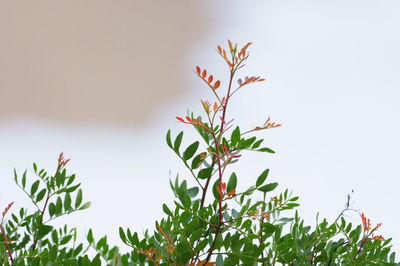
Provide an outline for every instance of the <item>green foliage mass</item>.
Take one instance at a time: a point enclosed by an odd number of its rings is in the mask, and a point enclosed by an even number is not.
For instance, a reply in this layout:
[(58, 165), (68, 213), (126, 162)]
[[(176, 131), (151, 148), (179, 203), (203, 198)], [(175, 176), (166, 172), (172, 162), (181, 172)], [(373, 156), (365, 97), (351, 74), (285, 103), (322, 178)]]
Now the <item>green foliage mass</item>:
[(359, 224), (348, 223), (343, 216), (344, 212), (350, 211), (349, 199), (345, 208), (334, 221), (317, 218), (314, 226), (306, 225), (296, 210), (299, 198), (286, 189), (278, 191), (278, 182), (269, 176), (270, 170), (266, 169), (252, 179), (255, 184), (239, 192), (238, 187), (241, 177), (232, 172), (230, 166), (240, 161), (241, 156), (248, 152), (275, 153), (272, 149), (262, 146), (263, 140), (254, 135), (260, 131), (281, 126), (268, 120), (261, 126), (245, 131), (227, 121), (227, 109), (230, 98), (240, 89), (250, 84), (263, 81), (260, 77), (247, 77), (239, 80), (236, 89), (233, 81), (238, 70), (242, 68), (248, 57), (247, 49), (251, 43), (239, 49), (229, 41), (229, 52), (218, 46), (218, 52), (228, 65), (230, 77), (225, 91), (217, 90), (221, 82), (196, 66), (197, 75), (210, 87), (215, 96), (215, 103), (202, 101), (206, 119), (192, 115), (182, 118), (177, 116), (178, 120), (193, 127), (199, 135), (199, 140), (183, 147), (184, 132), (173, 135), (169, 130), (166, 136), (167, 145), (179, 157), (191, 176), (190, 180), (171, 179), (169, 184), (175, 196), (175, 201), (161, 205), (166, 217), (155, 222), (155, 230), (147, 230), (142, 234), (127, 228), (118, 228), (121, 243), (130, 247), (130, 252), (122, 253), (118, 247), (109, 245), (106, 237), (95, 240), (91, 228), (82, 244), (77, 239), (78, 229), (65, 226), (58, 228), (53, 225), (53, 221), (65, 215), (84, 210), (91, 204), (84, 201), (83, 193), (75, 175), (68, 172), (66, 166), (69, 160), (60, 155), (55, 173), (50, 174), (33, 163), (33, 174), (28, 176), (26, 171), (19, 176), (15, 170), (15, 182), (32, 202), (31, 208), (13, 209), (12, 203), (2, 212), (0, 228), (0, 265), (80, 265), (84, 266), (103, 265), (294, 265), (398, 265), (395, 261), (395, 253), (391, 251), (390, 240), (376, 234), (380, 224), (374, 226), (362, 213)]

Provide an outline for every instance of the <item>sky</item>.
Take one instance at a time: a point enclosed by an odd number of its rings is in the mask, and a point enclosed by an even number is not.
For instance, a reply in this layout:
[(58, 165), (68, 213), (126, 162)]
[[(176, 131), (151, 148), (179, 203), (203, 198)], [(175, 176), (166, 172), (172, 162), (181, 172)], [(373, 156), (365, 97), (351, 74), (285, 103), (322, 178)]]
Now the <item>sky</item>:
[[(276, 154), (245, 154), (234, 168), (239, 178), (239, 188), (245, 188), (254, 183), (258, 175), (266, 168), (271, 168), (270, 181), (279, 182), (279, 189), (288, 188), (300, 197), (300, 214), (309, 223), (313, 224), (317, 213), (321, 216), (333, 220), (343, 209), (347, 194), (353, 191), (351, 207), (365, 213), (374, 224), (383, 222), (380, 232), (385, 237), (392, 237), (396, 252), (400, 250), (400, 237), (396, 226), (400, 215), (396, 210), (399, 181), (397, 152), (400, 148), (399, 106), (400, 37), (398, 33), (400, 3), (396, 1), (255, 1), (248, 5), (233, 0), (229, 7), (220, 2), (203, 6), (181, 7), (191, 13), (197, 7), (194, 19), (184, 17), (189, 25), (179, 30), (181, 20), (176, 22), (173, 10), (164, 17), (166, 24), (177, 28), (173, 34), (159, 37), (175, 40), (159, 46), (167, 51), (173, 51), (176, 44), (190, 32), (192, 39), (180, 47), (179, 57), (148, 69), (150, 79), (161, 79), (167, 86), (138, 89), (129, 78), (134, 75), (127, 71), (111, 76), (125, 80), (124, 86), (136, 93), (152, 90), (152, 94), (137, 94), (134, 99), (143, 97), (144, 105), (137, 106), (135, 101), (118, 111), (110, 104), (98, 109), (104, 116), (79, 115), (79, 112), (58, 118), (51, 115), (51, 109), (35, 110), (35, 105), (25, 113), (4, 108), (0, 122), (0, 186), (4, 192), (0, 193), (0, 204), (5, 206), (9, 201), (16, 201), (16, 207), (28, 202), (14, 184), (12, 174), (14, 167), (21, 173), (35, 161), (40, 166), (54, 170), (58, 153), (62, 151), (71, 159), (70, 167), (82, 183), (85, 199), (92, 201), (92, 207), (84, 212), (68, 217), (62, 221), (79, 227), (84, 234), (89, 227), (94, 227), (95, 235), (100, 236), (107, 233), (111, 242), (118, 243), (118, 226), (129, 227), (133, 230), (141, 231), (163, 216), (161, 205), (165, 202), (172, 204), (173, 196), (167, 181), (178, 173), (183, 178), (190, 177), (165, 143), (165, 133), (171, 127), (173, 134), (186, 129), (184, 143), (188, 144), (195, 138), (190, 129), (176, 122), (174, 116), (186, 114), (187, 110), (201, 111), (199, 99), (211, 99), (212, 95), (194, 75), (193, 70), (196, 65), (206, 68), (226, 84), (227, 73), (222, 61), (215, 52), (216, 44), (226, 44), (226, 38), (241, 44), (252, 41), (250, 61), (239, 75), (259, 75), (266, 78), (266, 82), (243, 89), (232, 99), (229, 117), (243, 129), (255, 127), (270, 117), (284, 126), (258, 134)], [(17, 88), (27, 86), (16, 78), (3, 77), (0, 89), (2, 97), (26, 98)], [(97, 86), (113, 79), (106, 79), (107, 60), (89, 62), (99, 65), (100, 73), (91, 72), (91, 78), (98, 79)], [(104, 85), (98, 90), (111, 90), (99, 95), (115, 95), (114, 105), (127, 104), (126, 95)], [(65, 85), (65, 77), (53, 77), (55, 89), (75, 89), (71, 86), (79, 83), (79, 79)], [(141, 35), (144, 43), (158, 42), (157, 35)], [(130, 15), (120, 6), (112, 10), (123, 17)], [(353, 213), (347, 218), (354, 223), (361, 223), (359, 216)], [(126, 31), (113, 38), (131, 38), (128, 25)], [(164, 69), (176, 69), (161, 77), (155, 78)], [(37, 88), (45, 87), (41, 81), (32, 80)], [(42, 99), (46, 103), (54, 98), (45, 94)], [(162, 25), (159, 21), (150, 25), (156, 29)], [(134, 113), (120, 118), (121, 111)], [(105, 27), (94, 20), (92, 27)], [(74, 106), (74, 98), (67, 100), (69, 106)], [(34, 67), (23, 70), (32, 75)], [(105, 49), (112, 55), (115, 49)], [(123, 46), (128, 52), (130, 46)], [(7, 54), (3, 48), (2, 57)], [(96, 93), (91, 97), (96, 101)]]

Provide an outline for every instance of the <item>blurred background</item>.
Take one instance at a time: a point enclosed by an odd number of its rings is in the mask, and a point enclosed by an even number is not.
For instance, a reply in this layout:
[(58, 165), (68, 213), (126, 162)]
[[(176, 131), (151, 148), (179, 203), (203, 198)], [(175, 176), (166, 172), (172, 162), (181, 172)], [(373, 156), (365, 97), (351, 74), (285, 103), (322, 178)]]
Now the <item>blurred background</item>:
[[(77, 174), (84, 190), (84, 197), (92, 202), (92, 208), (60, 221), (79, 226), (83, 235), (92, 226), (98, 237), (107, 233), (112, 243), (122, 244), (118, 239), (118, 225), (140, 232), (162, 216), (162, 202), (172, 203), (173, 197), (167, 182), (179, 173), (181, 178), (189, 177), (178, 160), (165, 144), (165, 134), (169, 127), (174, 134), (186, 128), (184, 143), (188, 145), (194, 136), (192, 131), (175, 121), (175, 116), (201, 110), (199, 99), (212, 99), (212, 94), (193, 74), (194, 66), (200, 65), (225, 82), (227, 77), (226, 67), (215, 51), (216, 44), (225, 44), (228, 38), (240, 44), (252, 41), (250, 61), (240, 75), (260, 75), (266, 78), (266, 82), (246, 87), (231, 101), (230, 117), (243, 128), (251, 128), (265, 121), (268, 116), (285, 126), (259, 134), (277, 154), (246, 154), (235, 169), (239, 178), (239, 187), (247, 189), (264, 169), (271, 168), (270, 180), (278, 181), (281, 189), (288, 188), (300, 197), (300, 214), (313, 225), (317, 213), (332, 220), (342, 211), (347, 196), (353, 189), (352, 207), (365, 213), (374, 224), (383, 222), (380, 232), (385, 237), (393, 237), (395, 250), (400, 251), (400, 239), (397, 222), (400, 218), (396, 206), (399, 183), (398, 165), (399, 161), (400, 68), (399, 1), (324, 1), (230, 1), (228, 5), (221, 1), (57, 1), (44, 0), (31, 2), (1, 1), (0, 13), (0, 208), (4, 208), (8, 202), (15, 201), (16, 208), (29, 203), (13, 183), (13, 168), (21, 173), (26, 169), (32, 175), (32, 162), (52, 170), (61, 151), (71, 160), (70, 169)], [(354, 223), (362, 222), (357, 214), (347, 217)]]

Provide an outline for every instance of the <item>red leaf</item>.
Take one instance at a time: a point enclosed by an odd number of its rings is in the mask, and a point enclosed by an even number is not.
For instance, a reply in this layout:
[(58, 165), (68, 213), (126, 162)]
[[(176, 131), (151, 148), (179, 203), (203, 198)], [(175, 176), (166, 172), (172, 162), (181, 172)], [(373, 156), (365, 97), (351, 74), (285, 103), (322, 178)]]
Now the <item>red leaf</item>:
[(214, 90), (219, 88), (220, 86), (220, 82), (218, 79), (214, 84), (213, 89), (214, 87)]
[(185, 117), (188, 122), (192, 122), (191, 118), (187, 116)]
[(236, 194), (236, 190), (234, 189), (232, 190), (226, 194), (230, 195), (235, 195)]
[(200, 75), (201, 70), (199, 66), (196, 66), (196, 70), (198, 75)]
[(211, 83), (213, 80), (213, 75), (210, 75), (208, 79), (208, 83)]
[(185, 122), (182, 118), (178, 117), (175, 118), (181, 122), (185, 123)]
[(231, 53), (233, 50), (233, 46), (231, 41), (229, 39), (228, 42)]
[(204, 69), (202, 73), (202, 77), (204, 80), (207, 75), (207, 71)]
[(222, 183), (221, 188), (224, 190), (226, 190), (226, 183)]
[(218, 51), (221, 55), (222, 51), (222, 49), (218, 44), (217, 46)]
[(216, 102), (215, 101), (213, 108), (214, 112), (217, 112), (218, 108), (218, 106)]
[(15, 202), (11, 202), (5, 209), (2, 214), (3, 218), (5, 216), (8, 211), (12, 206), (14, 203)]
[(251, 42), (247, 43), (241, 50), (241, 53), (243, 53), (243, 56), (245, 54), (247, 49), (252, 43), (253, 42)]

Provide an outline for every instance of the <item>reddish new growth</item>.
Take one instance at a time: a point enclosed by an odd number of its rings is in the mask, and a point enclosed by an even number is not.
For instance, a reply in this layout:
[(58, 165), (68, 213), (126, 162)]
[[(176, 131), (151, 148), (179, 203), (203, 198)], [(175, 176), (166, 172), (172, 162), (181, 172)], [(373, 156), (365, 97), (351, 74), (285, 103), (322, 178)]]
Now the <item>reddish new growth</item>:
[(162, 256), (161, 255), (157, 257), (156, 256), (156, 250), (152, 248), (150, 248), (145, 250), (137, 249), (138, 254), (139, 253), (145, 255), (147, 259), (151, 261), (155, 266), (156, 266), (160, 265), (158, 263), (162, 258)]
[(206, 69), (202, 70), (201, 69), (199, 66), (196, 66), (196, 72), (199, 77), (208, 84), (209, 87), (213, 90), (215, 90), (219, 88), (221, 83), (220, 80), (215, 81), (215, 82), (213, 85), (212, 83), (214, 79), (213, 75), (209, 75), (207, 79), (207, 71)]
[(248, 84), (256, 82), (261, 82), (266, 80), (262, 78), (258, 76), (259, 77), (247, 77), (247, 75), (244, 79), (244, 83), (242, 79), (238, 79), (238, 85), (239, 83), (240, 87), (242, 87)]
[(226, 191), (226, 187), (227, 187), (226, 183), (222, 183), (216, 188), (217, 192), (221, 197), (223, 200), (223, 198), (227, 199), (231, 199), (232, 197), (236, 195), (236, 190), (234, 190), (234, 189), (228, 192)]
[(248, 212), (247, 214), (252, 220), (256, 220), (257, 218), (269, 220), (270, 216), (270, 213), (268, 212), (261, 212), (260, 209), (256, 209), (258, 210)]
[[(145, 250), (139, 249), (137, 249), (137, 252), (146, 256), (146, 258), (150, 260), (153, 264), (157, 266), (159, 265), (158, 262), (163, 258), (162, 255), (157, 256), (158, 250), (156, 249), (150, 248)], [(170, 236), (166, 234), (164, 230), (161, 226), (157, 226), (157, 228), (159, 231), (163, 236), (167, 243), (166, 242), (165, 250), (171, 255), (172, 255), (176, 247), (176, 246), (173, 245), (173, 241), (171, 240)]]
[(204, 123), (200, 120), (199, 120), (186, 116), (185, 119), (184, 119), (180, 117), (176, 117), (177, 120), (183, 123), (190, 124), (198, 126), (205, 128), (205, 127)]
[(11, 249), (9, 243), (10, 245), (10, 243), (3, 227), (4, 219), (7, 213), (14, 203), (15, 202), (11, 202), (5, 209), (2, 213), (2, 218), (0, 224), (0, 228), (1, 234), (4, 240), (3, 244), (6, 246), (10, 261), (11, 261), (11, 266), (13, 263), (13, 258)]
[(259, 127), (256, 127), (255, 130), (269, 129), (272, 128), (280, 127), (281, 125), (282, 124), (277, 124), (274, 122), (270, 122), (270, 118), (269, 116), (266, 122), (265, 122), (263, 126)]
[(362, 222), (364, 234), (366, 234), (368, 238), (371, 234), (373, 240), (386, 240), (380, 235), (376, 235), (375, 237), (374, 233), (382, 224), (383, 223), (379, 223), (374, 227), (372, 227), (370, 220), (370, 219), (365, 217), (364, 213), (360, 214)]
[(276, 197), (273, 197), (269, 200), (274, 201), (281, 207), (283, 206), (281, 201), (275, 196)]
[(173, 245), (173, 241), (172, 241), (170, 236), (166, 234), (164, 230), (161, 226), (157, 226), (157, 227), (160, 232), (164, 237), (165, 241), (166, 239), (167, 244), (165, 248), (167, 252), (171, 255), (172, 255), (172, 254), (176, 247), (177, 246)]
[(63, 152), (61, 152), (58, 159), (58, 165), (59, 169), (60, 169), (66, 166), (66, 164), (71, 160), (69, 159), (66, 160), (64, 157), (64, 156)]
[(2, 213), (2, 220), (3, 220), (5, 216), (14, 203), (15, 202), (11, 202), (5, 209)]
[(222, 47), (218, 45), (217, 48), (218, 52), (224, 59), (232, 71), (235, 71), (240, 68), (244, 66), (242, 63), (249, 57), (249, 52), (248, 54), (247, 49), (252, 43), (250, 42), (246, 44), (246, 45), (242, 47), (239, 53), (237, 53), (237, 44), (233, 45), (233, 44), (229, 39), (228, 41), (231, 57), (230, 59), (228, 58), (226, 50), (222, 48)]

